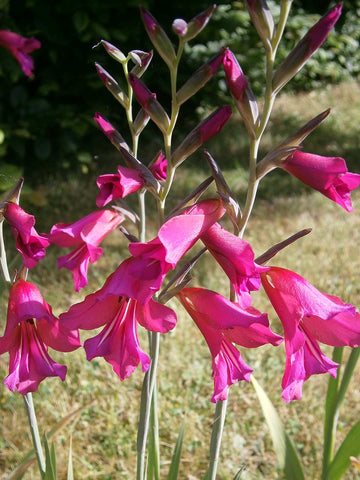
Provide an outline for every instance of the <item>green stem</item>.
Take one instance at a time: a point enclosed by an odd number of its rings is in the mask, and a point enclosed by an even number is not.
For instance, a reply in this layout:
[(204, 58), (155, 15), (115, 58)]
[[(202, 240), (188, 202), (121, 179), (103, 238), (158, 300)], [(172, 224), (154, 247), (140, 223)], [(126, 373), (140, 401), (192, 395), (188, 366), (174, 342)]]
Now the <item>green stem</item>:
[(37, 421), (34, 407), (32, 395), (31, 393), (27, 393), (27, 394), (23, 396), (25, 407), (27, 412), (28, 418), (33, 444), (37, 459), (41, 478), (44, 478), (45, 472), (45, 460), (42, 449), (41, 444)]
[(222, 438), (225, 421), (226, 417), (226, 413), (228, 400), (223, 400), (216, 403), (215, 413), (213, 426), (210, 444), (210, 459), (207, 480), (215, 480), (219, 459)]
[[(329, 379), (326, 399), (325, 408), (323, 447), (322, 472), (322, 479), (326, 479), (326, 472), (332, 458), (334, 446), (338, 415), (336, 404), (339, 391), (340, 375), (339, 367), (336, 378), (330, 377)], [(337, 363), (341, 364), (343, 353), (343, 347), (334, 348), (332, 360)]]
[(7, 263), (6, 253), (3, 235), (3, 225), (4, 221), (2, 219), (0, 222), (0, 265), (5, 281), (10, 283), (11, 281)]
[(149, 429), (151, 406), (154, 390), (156, 383), (156, 376), (159, 354), (160, 333), (155, 332), (149, 332), (149, 340), (151, 347), (151, 364), (148, 371), (146, 372), (143, 384), (141, 397), (140, 414), (137, 442), (137, 473), (136, 480), (143, 480), (146, 478), (145, 473), (145, 468), (146, 446)]

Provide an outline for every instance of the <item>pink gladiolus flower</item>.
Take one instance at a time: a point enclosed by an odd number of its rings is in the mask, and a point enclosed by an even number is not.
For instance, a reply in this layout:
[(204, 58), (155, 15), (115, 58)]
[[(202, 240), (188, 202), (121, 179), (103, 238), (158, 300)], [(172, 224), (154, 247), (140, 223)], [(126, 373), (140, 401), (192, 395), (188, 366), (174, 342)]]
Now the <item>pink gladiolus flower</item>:
[(357, 347), (360, 343), (360, 315), (351, 304), (345, 304), (337, 297), (327, 295), (319, 291), (302, 277), (292, 271), (272, 266), (267, 272), (261, 274), (262, 284), (283, 326), (284, 330), (286, 357), (286, 365), (282, 383), (283, 392), (282, 397), (287, 402), (301, 398), (303, 384), (313, 374), (329, 373), (335, 378), (338, 365), (324, 355), (320, 349), (317, 342), (335, 346), (346, 346)]
[(35, 50), (41, 48), (41, 42), (34, 38), (35, 37), (27, 38), (23, 37), (13, 32), (2, 30), (0, 32), (0, 45), (7, 49), (16, 59), (19, 62), (24, 74), (30, 77), (33, 75), (34, 63), (32, 58), (29, 54)]
[(238, 300), (244, 308), (250, 306), (251, 300), (250, 291), (254, 291), (259, 289), (261, 285), (260, 273), (268, 270), (268, 267), (257, 265), (254, 261), (254, 253), (249, 243), (227, 231), (218, 224), (214, 224), (201, 236), (201, 240), (225, 272), (233, 286)]
[(140, 348), (137, 330), (138, 323), (149, 331), (165, 333), (173, 329), (177, 322), (176, 314), (169, 308), (151, 299), (144, 305), (131, 298), (115, 295), (108, 287), (112, 283), (113, 273), (99, 291), (87, 296), (84, 301), (71, 307), (69, 311), (60, 316), (62, 322), (72, 328), (78, 328), (89, 330), (104, 326), (103, 330), (96, 336), (85, 341), (84, 346), (89, 361), (95, 357), (101, 356), (112, 365), (114, 371), (122, 381), (131, 375), (140, 362), (144, 371), (148, 370), (150, 363), (150, 359)]
[(87, 273), (89, 262), (93, 263), (99, 259), (103, 252), (102, 248), (98, 246), (105, 237), (107, 235), (123, 221), (124, 217), (120, 214), (112, 210), (96, 211), (71, 224), (67, 224), (59, 223), (53, 226), (50, 232), (47, 236), (50, 242), (61, 247), (76, 248), (68, 254), (58, 259), (58, 268), (64, 267), (72, 271), (76, 292), (87, 285)]
[(269, 343), (276, 345), (282, 342), (282, 337), (275, 334), (270, 330), (267, 315), (261, 313), (253, 308), (244, 309), (239, 305), (212, 291), (199, 288), (184, 288), (179, 292), (178, 297), (182, 304), (193, 319), (202, 333), (209, 347), (213, 360), (212, 364), (214, 383), (214, 392), (211, 400), (215, 403), (220, 400), (227, 399), (230, 385), (242, 380), (250, 381), (251, 368), (243, 361), (239, 352), (232, 342), (248, 348), (254, 348)]
[(32, 269), (37, 265), (38, 261), (44, 258), (45, 254), (45, 250), (50, 244), (48, 240), (43, 236), (39, 235), (34, 227), (35, 223), (35, 219), (34, 216), (28, 214), (17, 204), (10, 202), (5, 205), (3, 213), (4, 217), (10, 225), (16, 241), (16, 249), (21, 253), (25, 267)]
[[(224, 214), (225, 210), (220, 200), (203, 200), (189, 208), (182, 214), (171, 218), (162, 225), (156, 238), (146, 243), (136, 242), (129, 245), (130, 252), (133, 256), (123, 261), (117, 269), (108, 279), (106, 291), (106, 295), (124, 296), (135, 299), (143, 305), (147, 304), (151, 298), (161, 287), (164, 278), (171, 268), (174, 268), (183, 255), (191, 248), (202, 234), (216, 221)], [(99, 292), (99, 300), (105, 299)]]
[(296, 150), (284, 161), (277, 165), (282, 168), (297, 178), (305, 184), (319, 191), (324, 195), (332, 200), (349, 212), (353, 211), (350, 194), (350, 192), (358, 187), (360, 183), (360, 175), (348, 172), (345, 160), (339, 157), (326, 157)]
[(126, 167), (118, 166), (118, 174), (108, 174), (102, 175), (97, 178), (97, 185), (100, 190), (100, 192), (96, 200), (96, 204), (98, 207), (102, 207), (119, 198), (123, 198), (130, 194), (135, 192), (144, 186), (145, 182), (139, 171)]
[(72, 351), (80, 346), (79, 334), (77, 330), (73, 329), (68, 330), (52, 313), (51, 307), (44, 301), (39, 290), (32, 284), (19, 278), (14, 284), (11, 290), (9, 300), (6, 329), (3, 337), (0, 337), (0, 355), (8, 351), (10, 356), (9, 374), (3, 383), (12, 391), (17, 390), (21, 395), (37, 390), (39, 383), (47, 377), (58, 376), (64, 381), (66, 373), (66, 366), (55, 363), (48, 354), (48, 346), (56, 350), (64, 352)]

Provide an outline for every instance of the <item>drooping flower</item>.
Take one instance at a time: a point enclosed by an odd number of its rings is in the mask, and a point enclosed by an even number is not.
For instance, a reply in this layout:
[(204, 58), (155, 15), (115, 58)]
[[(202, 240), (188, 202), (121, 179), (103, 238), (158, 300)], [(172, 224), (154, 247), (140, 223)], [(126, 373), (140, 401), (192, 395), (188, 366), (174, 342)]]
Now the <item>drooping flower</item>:
[(16, 59), (19, 63), (25, 75), (29, 77), (33, 76), (34, 63), (32, 58), (29, 54), (35, 50), (41, 48), (41, 42), (34, 38), (35, 37), (27, 38), (23, 37), (11, 31), (1, 30), (0, 33), (0, 45), (7, 49)]
[(16, 248), (22, 255), (24, 264), (28, 269), (32, 269), (37, 265), (38, 261), (44, 258), (46, 252), (45, 250), (50, 244), (48, 240), (43, 236), (39, 235), (34, 227), (35, 223), (35, 219), (34, 216), (27, 214), (19, 205), (9, 202), (4, 205), (3, 215), (4, 217), (10, 225), (16, 241)]
[(76, 292), (87, 285), (87, 274), (89, 262), (93, 263), (99, 259), (103, 252), (102, 248), (98, 246), (107, 235), (123, 221), (124, 217), (119, 213), (112, 210), (101, 210), (93, 212), (79, 220), (70, 224), (59, 223), (54, 225), (47, 237), (50, 242), (61, 247), (76, 248), (68, 254), (58, 259), (58, 268), (64, 267), (72, 271)]
[(276, 164), (297, 178), (305, 184), (319, 191), (324, 195), (332, 200), (349, 212), (353, 211), (350, 194), (351, 191), (357, 188), (360, 184), (360, 175), (354, 173), (348, 172), (345, 160), (339, 157), (327, 157), (304, 152), (296, 150), (283, 161)]
[(360, 343), (360, 315), (351, 304), (344, 304), (338, 297), (327, 295), (321, 292), (299, 275), (283, 268), (271, 267), (268, 271), (261, 274), (262, 284), (284, 328), (286, 359), (285, 371), (282, 382), (283, 398), (286, 402), (301, 398), (303, 384), (311, 375), (328, 372), (335, 378), (338, 365), (324, 355), (319, 347), (318, 342), (337, 347), (342, 346), (357, 347)]
[(84, 301), (71, 307), (69, 311), (60, 316), (61, 321), (70, 328), (77, 328), (88, 330), (104, 326), (103, 330), (97, 335), (85, 341), (84, 346), (88, 360), (100, 356), (113, 366), (114, 371), (122, 381), (131, 375), (140, 362), (144, 371), (148, 370), (150, 363), (150, 358), (141, 350), (137, 332), (137, 323), (150, 331), (165, 333), (173, 329), (177, 321), (176, 314), (171, 309), (151, 299), (144, 306), (134, 299), (123, 296), (114, 295), (112, 290), (108, 288), (112, 281), (111, 275), (101, 289), (93, 294), (87, 296)]
[(261, 286), (260, 273), (265, 271), (269, 268), (258, 265), (254, 262), (254, 253), (250, 244), (244, 240), (229, 232), (215, 222), (201, 237), (201, 240), (225, 272), (234, 288), (238, 301), (245, 307), (250, 306), (251, 302), (250, 291), (258, 290)]
[(8, 306), (7, 321), (4, 337), (0, 337), (0, 355), (8, 351), (10, 356), (9, 374), (3, 383), (12, 391), (17, 390), (21, 395), (37, 390), (39, 383), (47, 377), (58, 376), (64, 381), (66, 373), (66, 366), (55, 363), (48, 353), (48, 346), (58, 351), (67, 352), (77, 349), (80, 345), (79, 334), (75, 328), (67, 329), (52, 313), (51, 307), (46, 303), (37, 287), (22, 279), (18, 279), (11, 289)]
[(214, 383), (214, 392), (211, 400), (215, 402), (226, 399), (230, 385), (242, 380), (250, 381), (251, 368), (243, 360), (239, 352), (233, 343), (249, 348), (254, 348), (269, 343), (276, 345), (282, 342), (282, 337), (275, 334), (270, 330), (267, 315), (251, 307), (246, 309), (215, 292), (200, 288), (184, 288), (178, 293), (178, 297), (182, 304), (195, 322), (202, 333), (209, 347), (213, 360), (212, 364)]

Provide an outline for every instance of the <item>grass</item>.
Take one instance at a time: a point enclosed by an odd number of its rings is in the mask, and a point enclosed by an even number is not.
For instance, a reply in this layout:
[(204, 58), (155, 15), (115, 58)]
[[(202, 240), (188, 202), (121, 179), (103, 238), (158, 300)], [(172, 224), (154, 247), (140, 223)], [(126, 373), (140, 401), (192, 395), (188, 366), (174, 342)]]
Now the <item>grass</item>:
[[(74, 455), (75, 478), (104, 480), (135, 478), (136, 433), (140, 392), (143, 375), (139, 369), (122, 384), (102, 358), (87, 362), (81, 350), (65, 355), (52, 351), (55, 360), (68, 364), (69, 370), (64, 384), (52, 377), (43, 382), (34, 396), (41, 432), (47, 432), (71, 412), (83, 406), (81, 413), (64, 429), (58, 432), (55, 439), (60, 479), (66, 478), (67, 452), (71, 435)], [(246, 236), (257, 256), (274, 244), (301, 229), (311, 227), (313, 232), (278, 255), (272, 263), (296, 271), (325, 292), (339, 296), (345, 301), (360, 306), (360, 258), (358, 248), (360, 241), (360, 194), (356, 192), (352, 195), (355, 213), (349, 214), (316, 192), (311, 192), (288, 176), (278, 176), (276, 171), (269, 175), (261, 186), (258, 200)], [(213, 418), (211, 364), (209, 352), (200, 333), (174, 299), (168, 303), (179, 312), (179, 323), (174, 331), (162, 337), (159, 376), (160, 437), (162, 453), (162, 474), (165, 479), (177, 435), (184, 418), (186, 422), (180, 479), (185, 480), (201, 479), (206, 470), (209, 440)], [(359, 147), (359, 123), (360, 89), (355, 83), (331, 88), (320, 94), (280, 97), (265, 144), (275, 143), (330, 105), (334, 105), (332, 118), (307, 140), (306, 150), (325, 155), (342, 154), (359, 171), (355, 163)], [(287, 405), (281, 399), (281, 379), (284, 367), (284, 347), (263, 347), (251, 350), (242, 349), (242, 354), (278, 409), (288, 431), (294, 438), (306, 469), (306, 478), (320, 478), (324, 401), (328, 377), (324, 375), (310, 378), (305, 384), (302, 399)], [(230, 388), (229, 406), (219, 470), (218, 480), (232, 479), (240, 468), (245, 468), (241, 478), (248, 480), (280, 479), (270, 437), (252, 386), (243, 382)], [(104, 279), (127, 254), (126, 245), (114, 232), (104, 242), (105, 254), (89, 273), (89, 285), (79, 296), (73, 290), (70, 271), (56, 270), (56, 257), (61, 250), (54, 248), (30, 275), (30, 279), (38, 286), (57, 315), (102, 285)], [(75, 179), (42, 187), (36, 196), (47, 200), (41, 208), (28, 203), (27, 210), (36, 213), (38, 231), (46, 231), (57, 221), (73, 221), (92, 210), (96, 191), (93, 181)], [(0, 408), (2, 419), (0, 430), (0, 476), (3, 480), (32, 446), (21, 397), (0, 387)], [(244, 171), (246, 152), (236, 147), (232, 123), (210, 150), (218, 161), (224, 152), (225, 176), (241, 199), (247, 185)], [(360, 373), (358, 368), (353, 378), (340, 416), (338, 444), (360, 415), (359, 398)], [(228, 283), (210, 256), (204, 255), (198, 263), (193, 285), (206, 286), (227, 295)], [(175, 197), (179, 198), (204, 178), (205, 168), (186, 168), (186, 163), (176, 178)], [(268, 311), (273, 330), (281, 333), (281, 327), (265, 296), (260, 291), (254, 295), (254, 306), (263, 311)], [(7, 375), (7, 357), (0, 356), (0, 378)], [(38, 479), (37, 469), (30, 469), (25, 479)], [(6, 309), (5, 300), (1, 305), (1, 324), (3, 328)], [(140, 341), (146, 349), (146, 333), (140, 330)], [(351, 468), (344, 479), (354, 479), (357, 473)], [(289, 131), (282, 131), (283, 122), (289, 127)], [(324, 347), (325, 352), (331, 355), (331, 349)], [(30, 202), (31, 194), (23, 200)]]

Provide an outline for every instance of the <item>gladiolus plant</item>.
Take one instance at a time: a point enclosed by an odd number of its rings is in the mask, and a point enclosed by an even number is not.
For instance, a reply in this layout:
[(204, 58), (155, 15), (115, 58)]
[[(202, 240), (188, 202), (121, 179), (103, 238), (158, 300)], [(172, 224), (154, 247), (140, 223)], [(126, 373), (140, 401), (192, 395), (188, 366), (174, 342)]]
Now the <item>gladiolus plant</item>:
[[(86, 215), (69, 223), (57, 223), (40, 235), (35, 228), (35, 218), (20, 206), (22, 178), (0, 203), (0, 263), (5, 281), (9, 283), (8, 311), (4, 333), (0, 338), (0, 354), (9, 353), (9, 372), (4, 381), (6, 388), (24, 397), (41, 479), (56, 479), (55, 452), (40, 440), (32, 397), (49, 376), (66, 380), (67, 366), (56, 362), (50, 349), (67, 353), (83, 347), (85, 360), (103, 365), (104, 361), (112, 366), (115, 382), (132, 382), (135, 375), (144, 375), (140, 401), (136, 459), (136, 480), (159, 480), (166, 469), (167, 479), (192, 478), (191, 463), (180, 461), (184, 432), (180, 431), (169, 468), (161, 459), (157, 399), (161, 394), (158, 365), (169, 360), (161, 357), (161, 336), (166, 335), (169, 342), (173, 339), (171, 334), (187, 313), (208, 347), (209, 381), (214, 390), (204, 401), (210, 409), (215, 404), (207, 470), (200, 477), (209, 480), (218, 478), (219, 456), (229, 397), (239, 391), (239, 382), (253, 384), (271, 432), (280, 467), (287, 479), (306, 479), (300, 457), (268, 396), (254, 377), (261, 368), (253, 359), (258, 348), (274, 348), (283, 365), (283, 381), (276, 389), (285, 402), (301, 401), (304, 386), (314, 382), (313, 375), (330, 374), (325, 410), (322, 480), (338, 480), (360, 453), (360, 423), (358, 419), (336, 453), (334, 445), (339, 410), (359, 355), (360, 335), (360, 314), (353, 305), (332, 294), (324, 293), (299, 274), (272, 264), (276, 254), (309, 233), (310, 229), (302, 230), (272, 246), (263, 239), (263, 251), (257, 254), (247, 235), (259, 183), (269, 173), (280, 168), (342, 207), (347, 212), (354, 212), (350, 193), (360, 185), (360, 175), (348, 171), (345, 159), (302, 151), (302, 141), (325, 120), (329, 112), (311, 114), (308, 122), (261, 157), (263, 134), (268, 126), (276, 96), (324, 42), (340, 16), (343, 4), (336, 6), (317, 22), (281, 63), (276, 57), (289, 13), (291, 2), (280, 1), (280, 14), (275, 20), (265, 0), (245, 1), (265, 54), (265, 81), (263, 98), (256, 97), (235, 53), (225, 47), (201, 66), (181, 85), (179, 73), (183, 56), (196, 36), (205, 29), (216, 7), (212, 6), (189, 20), (175, 18), (172, 24), (172, 38), (147, 9), (141, 7), (140, 15), (153, 49), (147, 52), (138, 48), (125, 53), (104, 38), (99, 44), (117, 65), (122, 78), (115, 78), (100, 65), (95, 64), (99, 79), (114, 97), (128, 123), (129, 131), (122, 133), (98, 112), (93, 116), (96, 126), (115, 147), (118, 158), (117, 171), (103, 172), (97, 176), (98, 194)], [(222, 170), (222, 160), (204, 151), (208, 175), (195, 189), (177, 198), (173, 188), (179, 168), (206, 147), (208, 140), (219, 135), (235, 110), (240, 120), (239, 135), (247, 135), (250, 144), (247, 195), (240, 199), (231, 189)], [(71, 270), (76, 293), (88, 285), (88, 273), (106, 252), (108, 236), (118, 240), (128, 249), (96, 289), (75, 301), (70, 298), (67, 311), (55, 315), (38, 288), (26, 278), (52, 247), (71, 249), (58, 257), (58, 267)], [(217, 75), (222, 75), (228, 87), (230, 105), (220, 105), (212, 112), (207, 112), (190, 131), (179, 135), (177, 130), (183, 114), (182, 106)], [(40, 46), (39, 41), (2, 30), (0, 41), (20, 62), (26, 75), (32, 75), (33, 63), (28, 54)], [(165, 64), (170, 73), (169, 104), (164, 105), (157, 95), (156, 86), (147, 86), (146, 70), (156, 54)], [(9, 272), (2, 228), (4, 223), (10, 225), (20, 257), (16, 271)], [(149, 122), (153, 123), (158, 151), (150, 152), (151, 161), (144, 163), (139, 138)], [(228, 287), (227, 296), (221, 290), (221, 281), (215, 290), (206, 285), (209, 276), (222, 275)], [(204, 254), (214, 267), (206, 276), (197, 276), (197, 267)], [(259, 290), (268, 298), (269, 311), (260, 311), (256, 306)], [(343, 347), (349, 347), (349, 360), (343, 376), (339, 374)], [(328, 357), (323, 344), (334, 348), (333, 358)], [(156, 226), (155, 233), (148, 225), (149, 217)], [(83, 340), (78, 330), (88, 331)], [(68, 478), (74, 477), (69, 466)], [(247, 349), (252, 350), (245, 362)]]

